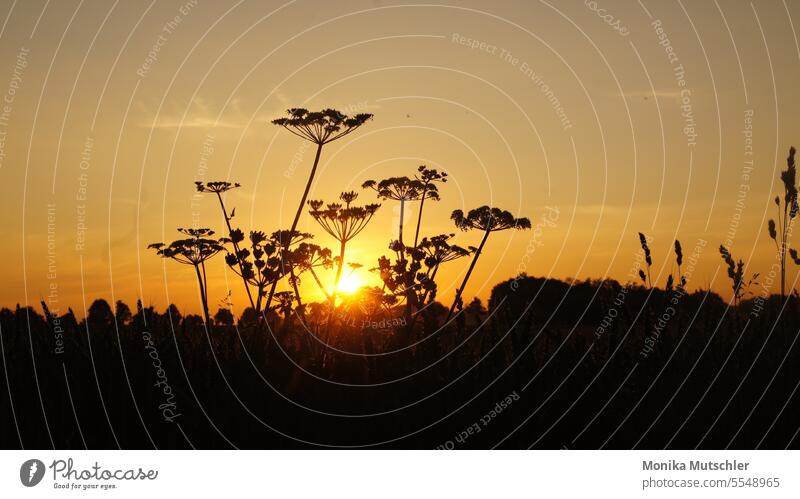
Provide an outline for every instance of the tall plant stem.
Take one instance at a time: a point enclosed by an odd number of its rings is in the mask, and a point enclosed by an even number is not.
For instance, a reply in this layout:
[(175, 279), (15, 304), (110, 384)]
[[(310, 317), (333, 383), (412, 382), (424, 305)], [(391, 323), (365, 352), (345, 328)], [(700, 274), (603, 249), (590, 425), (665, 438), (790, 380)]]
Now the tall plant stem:
[(210, 326), (206, 292), (205, 288), (203, 284), (204, 280), (201, 274), (199, 265), (194, 265), (197, 277), (200, 290), (201, 300), (205, 319), (206, 327)]
[(340, 248), (340, 254), (339, 261), (337, 267), (337, 272), (335, 277), (334, 286), (331, 296), (331, 304), (335, 307), (337, 295), (344, 263), (345, 250), (346, 246), (346, 241), (342, 240)]
[(425, 199), (426, 197), (427, 185), (423, 188), (422, 195), (420, 201), (420, 205), (417, 223), (415, 232), (414, 247), (418, 246), (418, 240), (420, 231), (422, 215), (424, 206)]
[(303, 208), (305, 204), (316, 173), (323, 145), (323, 143), (318, 143), (314, 161), (305, 189), (294, 218), (290, 231), (290, 238), (297, 227)]
[(336, 304), (337, 294), (343, 268), (346, 244), (345, 240), (341, 241), (340, 255), (333, 289), (331, 295), (330, 315), (327, 329), (329, 334), (333, 322), (335, 319)]
[(291, 282), (295, 295), (298, 307), (300, 318), (304, 318), (303, 304), (300, 295), (296, 280), (293, 269), (290, 272), (290, 278)]
[(785, 298), (785, 262), (786, 246), (786, 242), (788, 223), (787, 209), (788, 205), (787, 203), (784, 203), (784, 207), (783, 220), (781, 224), (782, 228), (781, 256), (781, 296), (782, 302)]
[[(419, 316), (426, 306), (427, 300), (430, 294), (430, 290), (424, 290), (422, 299), (420, 302), (420, 309), (414, 315), (412, 319), (412, 329), (414, 326)], [(439, 268), (440, 264), (437, 264), (434, 268), (429, 278), (429, 280), (435, 281), (435, 278)]]
[(220, 192), (216, 192), (224, 217), (228, 229), (229, 237), (231, 237), (232, 243), (237, 256), (237, 259), (240, 272), (249, 301), (256, 314), (259, 312), (254, 303), (249, 284), (244, 276), (243, 268), (240, 259), (238, 258), (239, 250), (239, 246), (237, 242), (233, 241), (232, 231), (232, 227), (230, 223), (230, 218), (224, 205)]
[(452, 316), (454, 311), (473, 270), (491, 231), (487, 229), (479, 246), (476, 251), (470, 266), (460, 287), (456, 291), (456, 295), (447, 317), (445, 323), (449, 321)]
[[(280, 241), (282, 248), (281, 252), (282, 266), (285, 265), (284, 258), (285, 251), (290, 247), (293, 234), (297, 227), (303, 208), (305, 204), (316, 173), (323, 145), (321, 141), (318, 145), (313, 165), (302, 197), (295, 215), (289, 234), (289, 241)], [(276, 279), (271, 286), (265, 306), (267, 308), (270, 306), (277, 286), (278, 279)]]
[(208, 286), (207, 283), (207, 274), (204, 261), (202, 262), (201, 263), (201, 268), (203, 279), (203, 287), (205, 291), (206, 295), (206, 301), (207, 299)]
[[(403, 243), (403, 234), (404, 214), (404, 210), (405, 200), (401, 198), (400, 203), (400, 210), (399, 233), (399, 241), (402, 246)], [(403, 248), (403, 252), (405, 253), (405, 248)]]
[[(429, 278), (429, 280), (434, 281), (440, 265), (441, 264), (437, 264), (434, 268), (434, 269)], [(428, 297), (430, 294), (430, 290), (425, 290), (423, 296), (423, 298), (420, 305), (424, 306), (427, 301)]]
[(263, 286), (260, 285), (258, 288), (258, 296), (256, 300), (256, 305), (253, 309), (257, 317), (256, 320), (260, 322), (262, 315), (265, 320), (266, 318), (266, 313), (262, 314), (261, 312), (261, 305), (263, 293)]
[(324, 286), (316, 273), (313, 268), (312, 266), (309, 270), (314, 278), (320, 289), (323, 293), (326, 299), (326, 300), (330, 300), (330, 296), (326, 290), (325, 290)]

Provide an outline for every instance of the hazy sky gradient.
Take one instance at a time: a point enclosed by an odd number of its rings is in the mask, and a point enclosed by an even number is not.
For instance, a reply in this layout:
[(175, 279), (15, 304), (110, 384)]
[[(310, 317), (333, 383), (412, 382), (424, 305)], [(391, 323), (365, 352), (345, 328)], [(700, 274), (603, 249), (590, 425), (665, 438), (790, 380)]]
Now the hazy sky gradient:
[[(687, 257), (700, 239), (708, 241), (687, 287), (709, 287), (729, 297), (729, 283), (716, 248), (731, 236), (733, 257), (746, 260), (749, 272), (768, 273), (776, 254), (765, 229), (789, 146), (800, 144), (796, 123), (799, 51), (791, 20), (800, 21), (800, 8), (779, 1), (733, 2), (578, 1), (572, 2), (478, 2), (407, 4), (392, 1), (290, 2), (158, 1), (154, 2), (56, 1), (3, 1), (0, 11), (0, 87), (6, 106), (0, 125), (1, 232), (4, 286), (0, 289), (0, 305), (36, 304), (54, 288), (61, 311), (72, 305), (78, 315), (97, 297), (164, 306), (169, 299), (185, 312), (200, 310), (194, 275), (185, 267), (158, 259), (146, 244), (176, 238), (175, 227), (197, 224), (222, 231), (223, 222), (213, 198), (194, 199), (194, 180), (232, 180), (244, 186), (227, 197), (241, 228), (271, 231), (290, 225), (313, 159), (313, 148), (268, 122), (289, 107), (330, 108), (376, 115), (363, 129), (326, 147), (311, 197), (332, 200), (342, 190), (358, 189), (364, 180), (412, 174), (420, 163), (447, 171), (451, 180), (441, 188), (442, 201), (426, 205), (425, 235), (456, 231), (448, 217), (452, 209), (496, 205), (539, 224), (549, 215), (552, 222), (539, 230), (493, 235), (464, 295), (486, 298), (493, 285), (523, 270), (535, 276), (626, 279), (639, 250), (637, 231), (653, 236), (654, 276), (661, 287), (673, 267), (672, 240), (681, 239)], [(397, 229), (398, 205), (386, 201), (373, 221), (349, 248), (348, 259), (371, 267)], [(245, 302), (240, 283), (219, 258), (210, 265), (211, 307), (215, 311), (229, 284), (237, 311)], [(452, 263), (441, 269), (440, 298), (447, 302), (467, 265)], [(333, 247), (335, 243), (304, 214), (299, 227), (317, 234), (317, 243)], [(479, 233), (457, 233), (457, 244), (478, 244)], [(76, 249), (85, 205), (86, 243)], [(743, 133), (752, 114), (752, 155)], [(691, 119), (697, 135), (694, 146), (683, 130)], [(592, 6), (624, 28), (626, 35), (605, 22)], [(317, 299), (316, 284), (308, 277), (302, 286)], [(653, 23), (659, 21), (669, 42), (661, 41)], [(372, 202), (375, 194), (364, 190), (359, 201)], [(48, 213), (52, 214), (51, 245), (48, 251)], [(417, 207), (412, 206), (408, 222), (413, 226)], [(741, 177), (750, 160), (753, 174)], [(687, 101), (692, 117), (681, 115)], [(363, 268), (361, 278), (375, 279)]]

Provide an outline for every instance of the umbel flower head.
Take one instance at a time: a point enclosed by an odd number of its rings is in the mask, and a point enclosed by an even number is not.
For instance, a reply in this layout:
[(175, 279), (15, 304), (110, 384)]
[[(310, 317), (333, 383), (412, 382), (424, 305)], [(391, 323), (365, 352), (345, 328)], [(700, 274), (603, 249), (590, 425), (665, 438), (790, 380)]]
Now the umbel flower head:
[(428, 184), (433, 185), (433, 182), (439, 182), (446, 183), (448, 174), (445, 172), (440, 172), (435, 169), (429, 169), (426, 165), (422, 165), (418, 167), (418, 174), (415, 175), (415, 178), (420, 181), (427, 185)]
[(448, 244), (448, 240), (455, 235), (451, 233), (434, 236), (430, 238), (423, 238), (417, 248), (424, 252), (424, 262), (427, 267), (433, 268), (443, 263), (455, 260), (468, 255), (472, 252), (457, 245)]
[(404, 176), (402, 177), (393, 177), (382, 180), (378, 182), (371, 180), (366, 181), (362, 184), (362, 188), (369, 188), (376, 191), (379, 199), (383, 199), (401, 201), (413, 201), (421, 199), (424, 185), (421, 181)]
[(516, 218), (510, 212), (489, 206), (482, 206), (472, 210), (465, 215), (461, 209), (453, 211), (451, 217), (457, 228), (463, 231), (474, 229), (484, 232), (483, 239), (476, 249), (473, 258), (460, 287), (456, 289), (456, 295), (447, 316), (446, 323), (450, 320), (456, 307), (461, 307), (462, 302), (461, 297), (477, 261), (489, 236), (493, 232), (511, 229), (522, 230), (531, 228), (531, 221), (527, 218)]
[(338, 139), (352, 132), (372, 118), (372, 114), (364, 113), (348, 116), (334, 109), (325, 109), (321, 111), (312, 112), (302, 108), (292, 108), (287, 110), (287, 116), (273, 120), (273, 124), (283, 127), (290, 132), (304, 139), (319, 145), (323, 145)]
[(320, 200), (312, 200), (308, 202), (311, 209), (309, 213), (326, 232), (341, 242), (349, 241), (364, 229), (381, 204), (370, 204), (363, 206), (355, 206), (351, 204), (358, 197), (357, 193), (350, 191), (341, 193), (340, 198), (345, 203), (330, 203), (326, 205)]
[[(238, 274), (250, 284), (258, 289), (260, 294), (264, 295), (264, 287), (269, 283), (281, 278), (284, 274), (281, 264), (281, 258), (278, 253), (280, 248), (276, 238), (277, 233), (273, 233), (272, 237), (268, 237), (263, 231), (251, 231), (248, 238), (247, 245), (227, 254), (225, 260), (231, 270)], [(238, 228), (232, 232), (232, 241), (239, 243), (244, 241), (244, 235)]]
[(290, 251), (289, 263), (298, 271), (298, 273), (318, 267), (322, 267), (328, 269), (332, 267), (333, 261), (331, 249), (321, 247), (313, 243), (302, 242), (294, 249)]
[(224, 249), (225, 239), (210, 239), (215, 234), (213, 230), (206, 228), (178, 228), (178, 231), (189, 237), (176, 240), (167, 245), (161, 242), (148, 245), (148, 247), (156, 250), (159, 256), (172, 259), (180, 263), (190, 265), (200, 265)]
[(213, 181), (204, 183), (200, 181), (195, 181), (196, 188), (198, 192), (211, 193), (223, 193), (235, 188), (239, 188), (241, 185), (238, 183), (233, 183), (225, 181)]
[(176, 240), (168, 245), (159, 242), (148, 245), (148, 247), (156, 250), (157, 254), (163, 258), (168, 258), (182, 264), (193, 266), (196, 274), (206, 324), (210, 324), (208, 309), (208, 292), (206, 284), (206, 277), (205, 262), (225, 249), (224, 244), (230, 241), (226, 239), (212, 239), (214, 231), (207, 228), (178, 228), (178, 231), (188, 237)]
[(452, 212), (451, 218), (454, 222), (456, 227), (464, 231), (474, 229), (489, 232), (500, 231), (510, 229), (515, 229), (519, 230), (532, 228), (529, 218), (515, 218), (510, 212), (496, 208), (491, 208), (487, 206), (483, 206), (478, 208), (471, 210), (465, 215), (462, 210), (456, 210)]

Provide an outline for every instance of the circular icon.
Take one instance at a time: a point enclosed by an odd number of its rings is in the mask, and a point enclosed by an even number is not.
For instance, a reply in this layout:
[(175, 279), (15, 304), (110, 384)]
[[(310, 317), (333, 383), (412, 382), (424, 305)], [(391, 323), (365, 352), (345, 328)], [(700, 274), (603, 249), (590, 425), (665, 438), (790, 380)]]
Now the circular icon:
[(23, 463), (20, 469), (20, 479), (23, 485), (30, 487), (36, 486), (41, 481), (44, 476), (45, 471), (45, 467), (43, 462), (37, 459), (30, 459)]

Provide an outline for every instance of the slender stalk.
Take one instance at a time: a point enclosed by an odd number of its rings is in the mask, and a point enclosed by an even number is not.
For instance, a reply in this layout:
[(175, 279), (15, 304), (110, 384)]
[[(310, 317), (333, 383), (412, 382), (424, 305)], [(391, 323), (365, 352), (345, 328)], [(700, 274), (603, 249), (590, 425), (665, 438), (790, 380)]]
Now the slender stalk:
[(338, 289), (340, 282), (344, 261), (346, 242), (344, 239), (341, 243), (340, 252), (340, 256), (337, 268), (337, 271), (334, 284), (334, 287), (331, 294), (331, 301), (332, 309), (335, 309)]
[(781, 253), (780, 255), (781, 259), (781, 299), (783, 300), (785, 297), (785, 263), (786, 245), (787, 225), (788, 227), (787, 218), (787, 211), (788, 203), (784, 203), (784, 210), (782, 224), (782, 230)]
[(207, 293), (208, 288), (207, 281), (207, 274), (204, 261), (202, 262), (201, 263), (201, 267), (203, 279), (203, 286), (206, 293)]
[(486, 230), (483, 238), (479, 246), (476, 251), (470, 266), (460, 287), (456, 291), (456, 295), (447, 317), (445, 323), (449, 321), (452, 316), (458, 302), (473, 270), (485, 244), (491, 231), (490, 230)]
[[(435, 283), (435, 278), (439, 268), (440, 264), (437, 264), (434, 268), (434, 269), (429, 278), (429, 280), (434, 281)], [(422, 305), (424, 306), (427, 301), (428, 297), (430, 293), (430, 290), (425, 290), (424, 295), (423, 293)]]
[[(224, 205), (220, 192), (216, 192), (224, 217), (226, 225), (228, 229), (228, 233), (231, 238), (234, 249), (238, 257), (239, 251), (239, 246), (237, 242), (233, 241), (232, 232), (232, 227), (230, 223), (230, 218)], [(253, 301), (252, 295), (249, 284), (244, 276), (244, 271), (241, 262), (237, 257), (240, 272), (249, 301), (257, 314), (258, 312)]]
[(294, 274), (293, 269), (290, 272), (290, 278), (291, 282), (295, 295), (297, 303), (300, 317), (304, 317), (303, 305), (299, 291)]
[[(424, 310), (429, 294), (430, 296), (430, 290), (425, 290), (420, 304)], [(439, 268), (440, 264), (437, 264), (434, 268), (428, 280), (434, 281)], [(413, 316), (412, 323), (412, 329), (416, 323), (417, 319), (420, 315), (421, 309)]]
[(323, 143), (318, 143), (318, 145), (313, 165), (302, 197), (290, 230), (290, 238), (296, 229), (303, 209), (306, 203), (307, 198), (315, 176), (319, 161), (323, 145)]
[(418, 246), (418, 240), (420, 231), (422, 215), (427, 191), (427, 184), (423, 189), (420, 201), (420, 205), (418, 217), (417, 224), (415, 232), (414, 247)]
[[(259, 285), (258, 291), (258, 295), (256, 301), (256, 305), (253, 310), (257, 316), (257, 321), (258, 319), (261, 315), (261, 305), (263, 293), (263, 288)], [(264, 318), (266, 319), (266, 314), (264, 314)]]
[(203, 277), (201, 276), (200, 267), (199, 265), (194, 265), (197, 277), (200, 290), (201, 299), (206, 325), (208, 326), (210, 325), (208, 309), (207, 301), (206, 292), (203, 285)]
[(331, 294), (330, 311), (330, 315), (326, 330), (326, 342), (330, 335), (331, 328), (335, 318), (337, 294), (342, 272), (346, 245), (346, 240), (342, 240), (341, 244), (339, 261), (333, 289)]
[[(282, 247), (281, 251), (282, 267), (285, 265), (284, 258), (285, 252), (289, 247), (291, 243), (291, 240), (296, 229), (304, 206), (305, 206), (307, 198), (315, 176), (322, 150), (323, 142), (319, 142), (315, 156), (314, 162), (302, 197), (293, 221), (289, 234), (289, 241), (280, 241)], [(278, 279), (276, 279), (270, 288), (269, 294), (265, 305), (266, 309), (270, 306), (277, 286)]]
[[(400, 210), (399, 233), (399, 241), (402, 246), (403, 243), (403, 234), (404, 212), (404, 208), (405, 200), (401, 198), (400, 203)], [(403, 251), (405, 252), (404, 248)]]
[(309, 270), (323, 293), (326, 299), (326, 300), (330, 300), (330, 296), (326, 290), (325, 290), (324, 286), (316, 273), (313, 268), (312, 266)]

